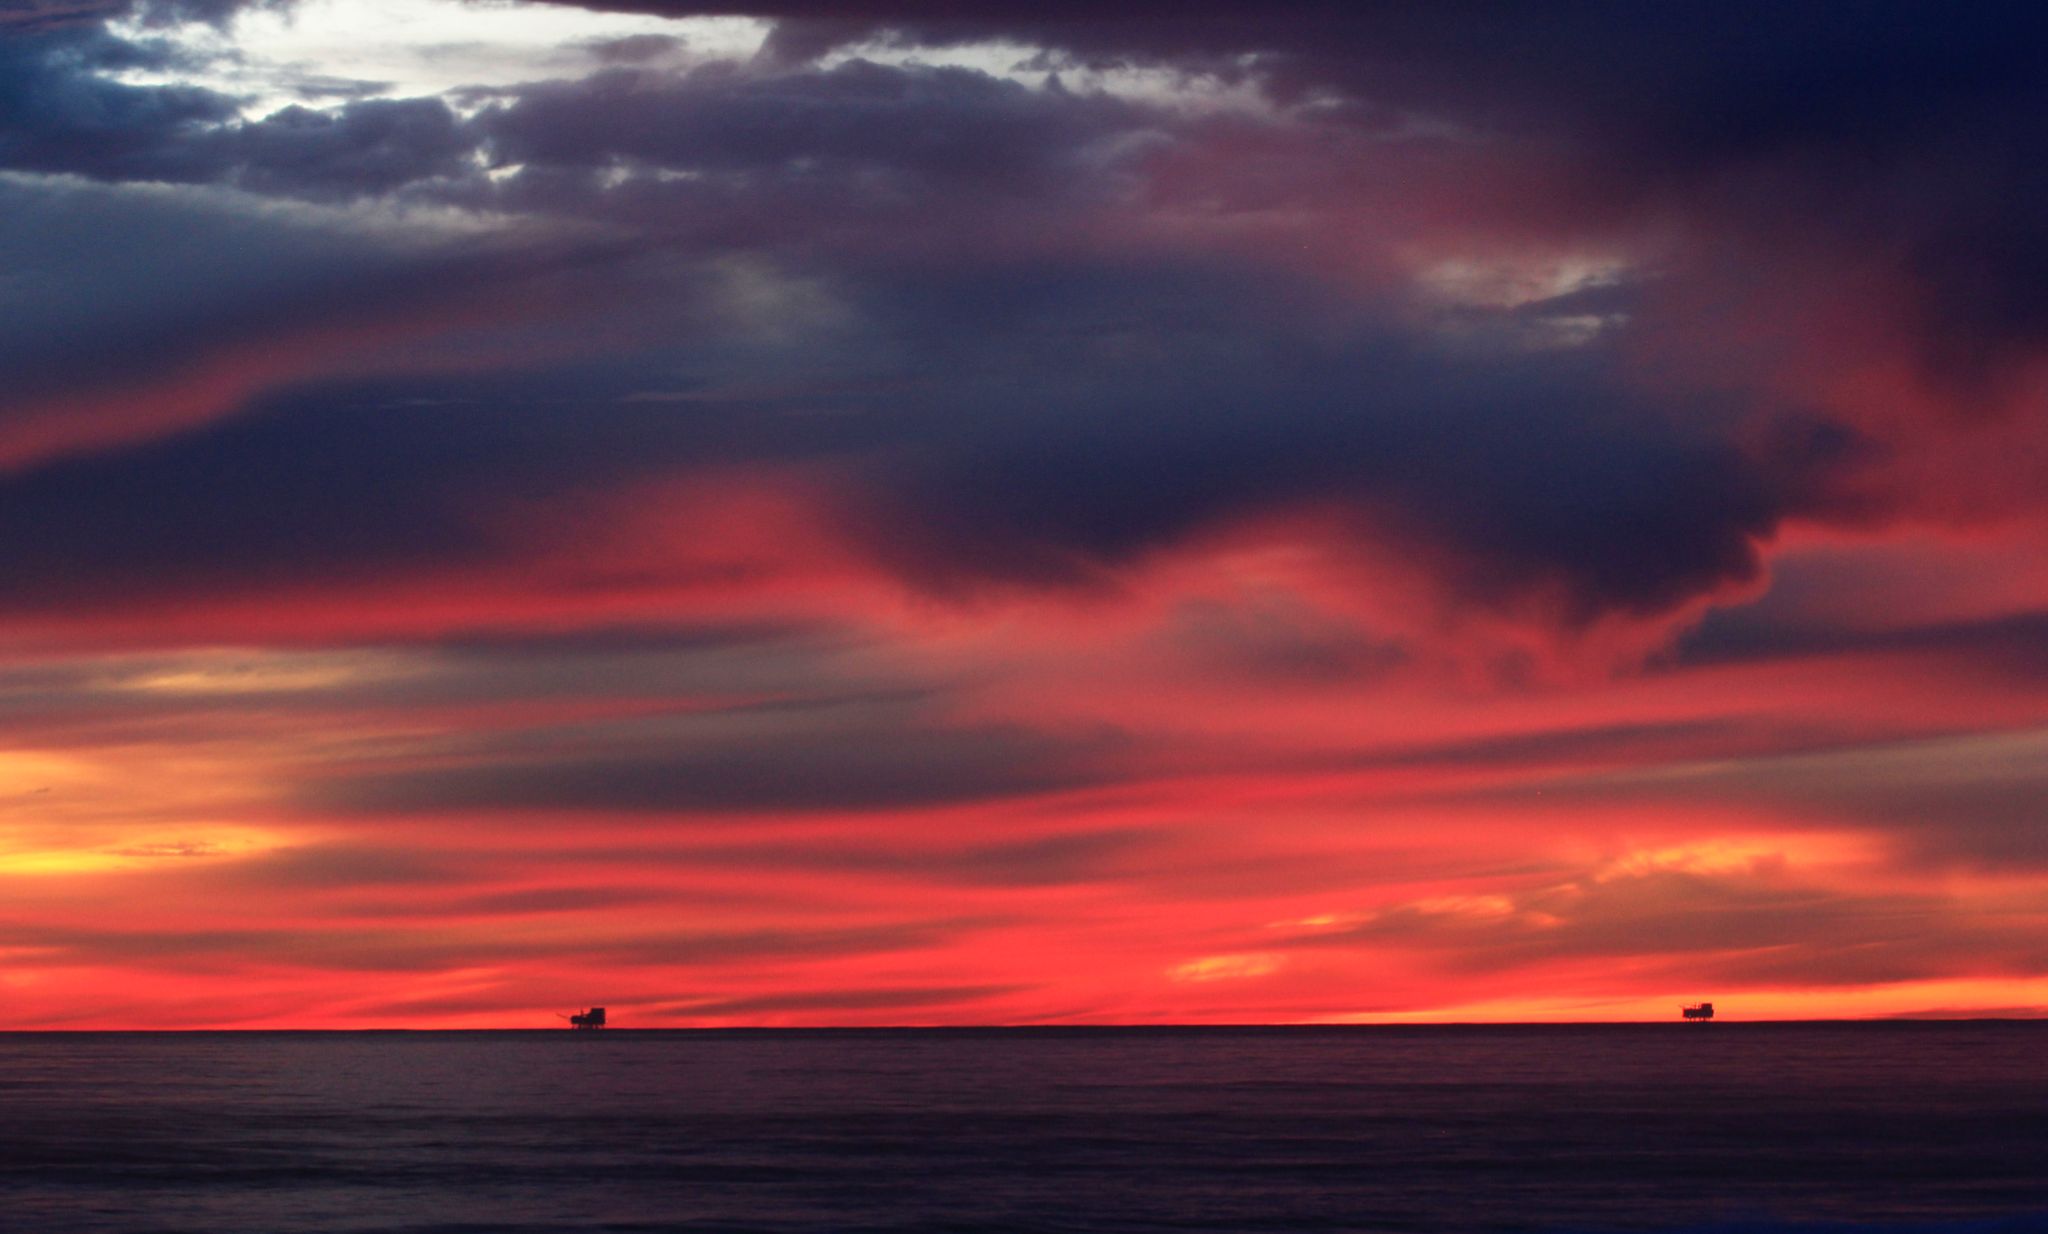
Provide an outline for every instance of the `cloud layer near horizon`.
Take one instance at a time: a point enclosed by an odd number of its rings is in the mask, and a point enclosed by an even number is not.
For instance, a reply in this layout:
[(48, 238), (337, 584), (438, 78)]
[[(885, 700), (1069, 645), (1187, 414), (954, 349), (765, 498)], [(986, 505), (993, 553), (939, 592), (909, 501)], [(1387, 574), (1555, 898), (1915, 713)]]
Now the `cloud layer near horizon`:
[(648, 1023), (1654, 1015), (1705, 985), (1760, 1012), (2048, 1006), (2041, 632), (2048, 620), (2048, 302), (2042, 299), (2040, 18), (2030, 10), (1577, 8), (1536, 25), (1484, 4), (1381, 11), (1065, 5), (508, 5), (386, 0), (119, 7), (17, 0), (0, 15), (0, 885), (5, 1024), (510, 1023), (593, 998)]

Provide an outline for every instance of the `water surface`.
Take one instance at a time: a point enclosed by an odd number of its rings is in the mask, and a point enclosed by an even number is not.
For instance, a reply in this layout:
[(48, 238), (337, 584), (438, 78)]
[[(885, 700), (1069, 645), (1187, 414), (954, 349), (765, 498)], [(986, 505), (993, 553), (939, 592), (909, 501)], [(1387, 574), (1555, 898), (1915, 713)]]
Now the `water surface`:
[(1435, 1231), (1752, 1229), (1839, 1223), (1884, 1229), (2048, 1230), (2048, 1023), (1698, 1025), (1295, 1029), (913, 1030), (762, 1032), (138, 1033), (0, 1034), (0, 1229), (142, 1234), (790, 1231)]

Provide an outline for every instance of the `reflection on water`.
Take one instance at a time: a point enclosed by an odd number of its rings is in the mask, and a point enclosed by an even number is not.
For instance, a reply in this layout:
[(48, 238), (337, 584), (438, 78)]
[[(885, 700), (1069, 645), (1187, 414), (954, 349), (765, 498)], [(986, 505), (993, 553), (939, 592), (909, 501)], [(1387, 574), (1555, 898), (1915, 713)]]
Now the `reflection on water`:
[(1440, 1028), (727, 1032), (0, 1034), (0, 1229), (67, 1231), (1023, 1231), (1431, 1231), (1680, 1228), (1723, 1222), (1927, 1223), (2002, 1216), (2001, 1228), (2044, 1228), (2027, 1214), (2048, 1211), (2048, 1025), (1987, 1023)]

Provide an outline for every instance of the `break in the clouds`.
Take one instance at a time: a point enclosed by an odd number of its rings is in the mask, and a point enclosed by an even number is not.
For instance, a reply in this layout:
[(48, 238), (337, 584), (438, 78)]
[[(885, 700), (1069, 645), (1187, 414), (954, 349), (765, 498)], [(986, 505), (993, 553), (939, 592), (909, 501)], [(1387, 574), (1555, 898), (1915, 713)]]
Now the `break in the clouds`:
[(2042, 298), (2040, 16), (2024, 8), (1579, 6), (1565, 12), (1150, 4), (460, 3), (455, 0), (88, 3), (12, 0), (0, 12), (0, 962), (12, 1024), (73, 1023), (79, 998), (121, 982), (107, 1023), (341, 1023), (510, 1023), (595, 1000), (644, 1023), (980, 1022), (1651, 1014), (1700, 995), (1759, 1014), (1890, 1013), (2048, 1003), (2039, 764), (2048, 583), (2048, 311)]

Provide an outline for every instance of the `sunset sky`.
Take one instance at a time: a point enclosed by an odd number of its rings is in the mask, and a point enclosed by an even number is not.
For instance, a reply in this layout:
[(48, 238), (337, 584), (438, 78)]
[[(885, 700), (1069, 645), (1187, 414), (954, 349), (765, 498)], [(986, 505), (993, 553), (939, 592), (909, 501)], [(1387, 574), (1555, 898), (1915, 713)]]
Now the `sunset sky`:
[(1735, 1018), (2048, 1013), (2048, 19), (2037, 6), (1044, 1), (465, 3), (460, 0), (0, 0), (0, 1028), (539, 1027), (596, 1002), (621, 1026), (1666, 1019), (1701, 998)]

